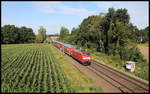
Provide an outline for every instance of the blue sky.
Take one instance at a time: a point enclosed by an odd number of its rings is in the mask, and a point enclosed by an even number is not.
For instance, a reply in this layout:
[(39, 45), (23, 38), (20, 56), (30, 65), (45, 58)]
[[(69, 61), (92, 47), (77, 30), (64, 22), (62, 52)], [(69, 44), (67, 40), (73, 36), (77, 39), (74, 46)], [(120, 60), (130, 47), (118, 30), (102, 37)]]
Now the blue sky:
[(38, 29), (42, 26), (47, 29), (47, 34), (52, 34), (59, 33), (62, 26), (64, 26), (68, 28), (70, 32), (73, 27), (78, 27), (85, 17), (86, 18), (92, 15), (97, 15), (102, 12), (105, 13), (109, 12), (108, 11), (108, 8), (112, 8), (112, 6), (115, 10), (119, 8), (124, 8), (128, 9), (128, 13), (130, 14), (130, 21), (140, 29), (142, 29), (149, 25), (149, 7), (148, 1), (133, 1), (135, 2), (127, 1), (129, 2), (122, 1), (118, 2), (112, 1), (105, 1), (107, 2), (101, 1), (86, 1), (81, 2), (81, 1), (76, 2), (70, 1), (71, 2), (66, 1), (60, 2), (61, 1), (50, 2), (46, 1), (42, 2), (38, 1), (27, 2), (23, 1), (12, 1), (14, 2), (6, 1), (2, 1), (1, 9), (2, 11), (1, 22), (2, 26), (6, 24), (13, 24), (19, 27), (24, 26), (32, 28), (36, 35), (38, 33)]

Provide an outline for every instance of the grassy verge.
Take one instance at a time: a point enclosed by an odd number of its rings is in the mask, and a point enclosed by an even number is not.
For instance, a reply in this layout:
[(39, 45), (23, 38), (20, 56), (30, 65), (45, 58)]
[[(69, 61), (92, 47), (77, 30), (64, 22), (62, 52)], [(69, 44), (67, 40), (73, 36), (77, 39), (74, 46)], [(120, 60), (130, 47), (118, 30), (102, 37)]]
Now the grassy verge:
[(144, 46), (149, 47), (149, 44), (148, 43), (144, 43), (142, 44), (138, 44), (138, 46)]
[(92, 58), (102, 62), (111, 66), (120, 70), (124, 72), (126, 72), (132, 75), (134, 75), (138, 77), (147, 81), (149, 81), (149, 64), (145, 62), (136, 62), (136, 65), (134, 73), (133, 71), (132, 73), (127, 71), (125, 67), (126, 65), (126, 61), (120, 59), (119, 56), (109, 56), (105, 54), (100, 52), (96, 52), (95, 50), (90, 50), (92, 57)]
[[(96, 51), (96, 48), (89, 49), (85, 47), (82, 47), (78, 45), (76, 45), (77, 47), (83, 49), (88, 49), (86, 50), (90, 51), (92, 58), (104, 63), (111, 66), (116, 69), (118, 69), (122, 71), (127, 73), (128, 74), (136, 76), (136, 78), (140, 78), (142, 80), (146, 82), (149, 81), (149, 63), (146, 61), (148, 60), (144, 61), (135, 62), (136, 65), (134, 73), (133, 71), (132, 73), (127, 71), (126, 68), (126, 61), (122, 60), (121, 60), (119, 55), (113, 56), (108, 56), (107, 54), (99, 52)], [(147, 43), (142, 44), (138, 44), (131, 42), (130, 45), (135, 46), (142, 46), (149, 47), (149, 44)]]
[(56, 58), (60, 65), (64, 70), (65, 74), (66, 74), (68, 79), (71, 83), (72, 88), (73, 88), (75, 93), (81, 93), (85, 92), (89, 93), (94, 92), (92, 93), (96, 92), (94, 93), (99, 92), (104, 92), (99, 88), (98, 87), (95, 82), (91, 80), (91, 79), (87, 77), (73, 66), (73, 65), (70, 64), (66, 57), (60, 54), (61, 53), (57, 51), (56, 48), (55, 48), (52, 46), (49, 47), (52, 49), (52, 53), (56, 56)]

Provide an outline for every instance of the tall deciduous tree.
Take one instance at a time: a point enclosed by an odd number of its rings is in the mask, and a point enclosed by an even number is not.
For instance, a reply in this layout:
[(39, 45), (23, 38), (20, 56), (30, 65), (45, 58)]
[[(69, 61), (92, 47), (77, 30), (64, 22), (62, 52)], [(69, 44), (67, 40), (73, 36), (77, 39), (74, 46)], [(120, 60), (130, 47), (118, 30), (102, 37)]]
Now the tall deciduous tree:
[(67, 28), (63, 27), (61, 27), (59, 38), (60, 41), (63, 41), (68, 40), (69, 36), (69, 30)]
[(46, 29), (42, 26), (40, 26), (40, 29), (38, 31), (38, 35), (36, 37), (36, 42), (41, 43), (43, 43), (46, 38)]
[[(71, 32), (70, 37), (68, 37), (69, 43), (73, 44), (90, 48), (96, 48), (98, 52), (99, 51), (103, 52), (109, 55), (114, 55), (118, 54), (122, 58), (124, 57), (122, 53), (126, 53), (127, 52), (122, 52), (123, 49), (125, 49), (130, 46), (129, 42), (134, 42), (132, 41), (139, 43), (143, 43), (150, 40), (148, 40), (149, 36), (149, 27), (146, 28), (141, 30), (137, 30), (139, 29), (131, 23), (129, 22), (130, 18), (130, 16), (127, 9), (120, 9), (114, 10), (113, 8), (109, 8), (108, 13), (104, 14), (94, 15), (84, 19), (81, 24), (77, 28), (73, 28)], [(63, 28), (61, 28), (60, 37), (61, 41), (62, 39), (63, 41), (66, 36)]]
[[(114, 30), (111, 31), (112, 35), (111, 33), (111, 43), (114, 43), (115, 44), (114, 47), (115, 52), (118, 51), (120, 50), (118, 49), (125, 47), (128, 42), (128, 36), (129, 36), (131, 32), (129, 28), (121, 22), (118, 20), (117, 20), (114, 27), (115, 27)], [(113, 54), (115, 55), (116, 53)]]
[(105, 53), (109, 54), (111, 52), (108, 50), (111, 50), (109, 49), (113, 47), (110, 47), (110, 40), (111, 34), (110, 33), (112, 32), (109, 32), (115, 28), (116, 27), (114, 27), (116, 23), (116, 21), (118, 21), (124, 24), (124, 25), (128, 25), (130, 17), (126, 9), (119, 9), (115, 11), (113, 8), (109, 8), (108, 12), (105, 17), (104, 17), (102, 22), (100, 24), (101, 28), (102, 27), (104, 38), (103, 42), (104, 42)]

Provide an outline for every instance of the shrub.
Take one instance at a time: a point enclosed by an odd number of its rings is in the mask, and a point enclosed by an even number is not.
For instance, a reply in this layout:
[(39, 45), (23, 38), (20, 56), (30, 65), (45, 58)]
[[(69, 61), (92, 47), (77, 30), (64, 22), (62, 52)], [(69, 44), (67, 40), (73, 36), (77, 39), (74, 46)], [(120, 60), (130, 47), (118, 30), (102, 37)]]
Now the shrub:
[(128, 61), (142, 62), (145, 62), (145, 60), (144, 60), (142, 55), (137, 47), (133, 47), (131, 48), (121, 48), (120, 51), (120, 59)]

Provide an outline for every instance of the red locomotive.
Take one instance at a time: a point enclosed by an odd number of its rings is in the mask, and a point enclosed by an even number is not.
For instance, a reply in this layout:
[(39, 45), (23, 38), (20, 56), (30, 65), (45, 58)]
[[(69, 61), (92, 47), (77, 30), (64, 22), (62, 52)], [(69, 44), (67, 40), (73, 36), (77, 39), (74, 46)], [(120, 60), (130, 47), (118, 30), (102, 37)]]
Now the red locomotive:
[(58, 41), (54, 41), (53, 39), (52, 43), (58, 48), (63, 51), (63, 49), (65, 53), (71, 56), (80, 62), (85, 65), (90, 65), (91, 63), (91, 57), (89, 52), (84, 50), (77, 49), (77, 47), (75, 47), (72, 45), (64, 43)]

